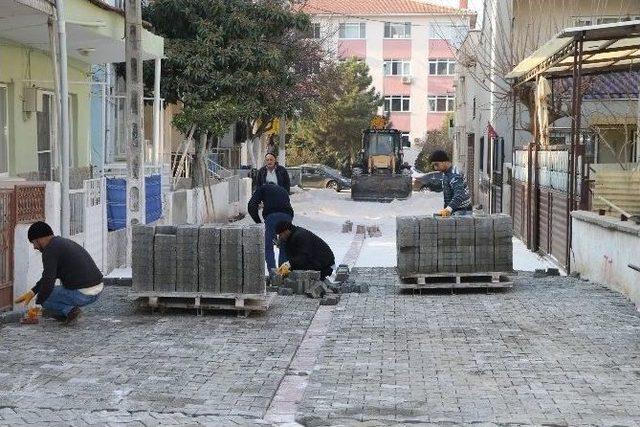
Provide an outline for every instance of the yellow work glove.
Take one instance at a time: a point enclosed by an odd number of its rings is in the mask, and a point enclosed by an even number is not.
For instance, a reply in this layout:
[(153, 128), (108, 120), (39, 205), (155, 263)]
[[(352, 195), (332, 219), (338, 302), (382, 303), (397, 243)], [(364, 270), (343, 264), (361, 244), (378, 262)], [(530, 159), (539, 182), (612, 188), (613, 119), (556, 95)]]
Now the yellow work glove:
[(289, 262), (285, 262), (279, 267), (278, 267), (277, 271), (278, 275), (282, 276), (283, 277), (287, 276), (290, 272), (291, 267)]
[(36, 318), (38, 318), (41, 314), (42, 309), (38, 306), (35, 306), (28, 309), (25, 317), (33, 319)]
[(439, 215), (442, 217), (447, 217), (451, 216), (452, 210), (449, 208), (444, 208), (439, 211)]
[(32, 290), (29, 290), (23, 294), (13, 301), (17, 304), (22, 303), (25, 305), (25, 306), (29, 304), (30, 301), (34, 298), (35, 294)]

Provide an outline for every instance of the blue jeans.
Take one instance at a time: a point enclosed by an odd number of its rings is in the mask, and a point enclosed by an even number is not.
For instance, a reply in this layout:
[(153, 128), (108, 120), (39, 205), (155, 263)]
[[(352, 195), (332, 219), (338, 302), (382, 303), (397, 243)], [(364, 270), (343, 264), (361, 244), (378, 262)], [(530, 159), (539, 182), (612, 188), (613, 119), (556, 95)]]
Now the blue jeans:
[(62, 286), (55, 286), (52, 292), (42, 305), (46, 309), (56, 314), (67, 316), (74, 306), (81, 307), (93, 303), (97, 300), (100, 295), (86, 295), (78, 290), (68, 289)]
[[(292, 217), (285, 213), (277, 212), (268, 215), (265, 219), (265, 258), (267, 266), (269, 270), (276, 267), (273, 239), (276, 237), (275, 228), (278, 223), (282, 221), (292, 221)], [(284, 242), (281, 241), (279, 250), (278, 265), (280, 265), (288, 260), (285, 251)]]

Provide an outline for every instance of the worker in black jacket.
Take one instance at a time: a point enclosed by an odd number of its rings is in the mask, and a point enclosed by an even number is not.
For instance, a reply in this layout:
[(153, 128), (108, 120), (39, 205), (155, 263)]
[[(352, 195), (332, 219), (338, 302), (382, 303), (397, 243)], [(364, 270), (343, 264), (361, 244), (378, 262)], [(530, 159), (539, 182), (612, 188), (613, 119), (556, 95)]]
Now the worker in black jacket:
[[(260, 203), (263, 204), (262, 218), (264, 219), (265, 227), (265, 255), (267, 266), (269, 270), (276, 267), (275, 263), (274, 240), (276, 236), (275, 229), (276, 224), (282, 221), (292, 221), (294, 212), (291, 206), (288, 192), (283, 188), (270, 182), (257, 188), (248, 203), (248, 212), (256, 223), (262, 222), (258, 213)], [(287, 261), (286, 254), (282, 247), (280, 247), (279, 256), (279, 266)]]
[(284, 263), (284, 270), (309, 270), (320, 271), (321, 281), (332, 274), (335, 262), (334, 254), (326, 242), (310, 231), (301, 227), (294, 226), (290, 221), (281, 221), (276, 226), (276, 231), (281, 247), (284, 246), (288, 260), (288, 264)]
[[(103, 289), (103, 276), (88, 252), (82, 246), (71, 240), (55, 236), (51, 228), (47, 223), (40, 221), (31, 225), (28, 231), (28, 239), (32, 244), (34, 248), (42, 253), (43, 271), (41, 278), (34, 287), (16, 299), (15, 304), (22, 303), (26, 306), (37, 295), (36, 302), (51, 314), (55, 318), (68, 324), (77, 318), (81, 313), (80, 307), (93, 303), (97, 300)], [(57, 279), (61, 281), (61, 286), (54, 286)]]
[(275, 155), (271, 153), (267, 153), (265, 156), (265, 165), (259, 169), (256, 179), (256, 187), (259, 187), (269, 182), (273, 183), (285, 189), (289, 194), (290, 190), (290, 179), (287, 169), (277, 163)]

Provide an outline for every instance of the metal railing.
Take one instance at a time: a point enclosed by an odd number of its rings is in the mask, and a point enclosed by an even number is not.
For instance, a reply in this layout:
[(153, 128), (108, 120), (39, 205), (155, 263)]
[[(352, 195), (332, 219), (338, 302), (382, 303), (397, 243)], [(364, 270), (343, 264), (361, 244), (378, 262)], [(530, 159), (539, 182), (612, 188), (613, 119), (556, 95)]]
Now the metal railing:
[(85, 193), (84, 189), (78, 189), (76, 190), (70, 190), (69, 194), (70, 208), (70, 235), (73, 236), (80, 234), (84, 232), (84, 213)]

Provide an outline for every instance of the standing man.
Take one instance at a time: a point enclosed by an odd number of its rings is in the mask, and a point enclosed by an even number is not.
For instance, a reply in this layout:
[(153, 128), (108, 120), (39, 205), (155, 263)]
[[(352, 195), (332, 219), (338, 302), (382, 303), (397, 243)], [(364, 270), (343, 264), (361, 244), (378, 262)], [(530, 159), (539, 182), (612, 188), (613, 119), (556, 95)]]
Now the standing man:
[(429, 159), (434, 169), (443, 173), (443, 186), (444, 208), (439, 211), (440, 216), (462, 215), (468, 215), (472, 213), (472, 204), (469, 190), (466, 182), (463, 176), (453, 167), (449, 157), (445, 151), (441, 150), (436, 150), (430, 155)]
[[(276, 267), (275, 261), (274, 244), (274, 240), (276, 236), (275, 229), (276, 224), (282, 221), (292, 221), (294, 212), (291, 206), (288, 191), (281, 187), (268, 181), (265, 185), (259, 186), (253, 194), (248, 203), (248, 212), (256, 223), (262, 222), (258, 213), (259, 203), (263, 204), (262, 216), (265, 224), (265, 254), (267, 266), (269, 270)], [(286, 252), (281, 244), (279, 254), (279, 266), (287, 261)]]
[(281, 221), (276, 226), (276, 231), (279, 241), (285, 243), (284, 247), (289, 261), (282, 266), (281, 272), (285, 274), (290, 270), (312, 270), (320, 272), (320, 279), (323, 280), (332, 274), (335, 263), (335, 258), (333, 253), (328, 244), (323, 240), (312, 232), (301, 227), (294, 226), (290, 221)]
[[(14, 303), (22, 303), (26, 306), (37, 295), (36, 304), (42, 305), (56, 320), (63, 321), (68, 324), (74, 321), (81, 313), (80, 307), (93, 303), (97, 300), (103, 289), (103, 276), (88, 252), (81, 246), (74, 241), (54, 235), (52, 229), (47, 223), (39, 221), (31, 225), (28, 231), (28, 239), (32, 244), (34, 248), (42, 253), (43, 270), (42, 277), (34, 287), (16, 299)], [(60, 279), (62, 286), (55, 286), (56, 279)]]
[(290, 180), (287, 169), (277, 163), (275, 155), (270, 152), (265, 155), (265, 164), (258, 172), (256, 182), (256, 187), (260, 187), (268, 182), (275, 184), (285, 189), (289, 194), (290, 190)]

